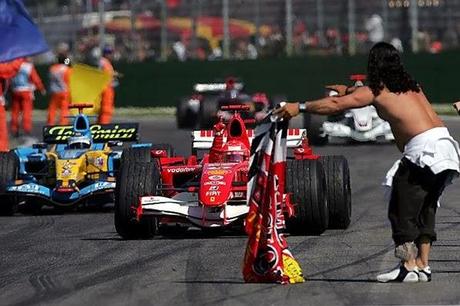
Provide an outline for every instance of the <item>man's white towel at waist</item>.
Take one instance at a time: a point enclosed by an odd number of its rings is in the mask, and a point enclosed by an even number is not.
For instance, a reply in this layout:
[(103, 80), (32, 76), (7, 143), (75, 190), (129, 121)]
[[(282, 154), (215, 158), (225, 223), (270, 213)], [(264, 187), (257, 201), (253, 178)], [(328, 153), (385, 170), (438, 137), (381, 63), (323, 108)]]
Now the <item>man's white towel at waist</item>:
[(403, 154), (408, 160), (422, 168), (426, 166), (430, 168), (433, 173), (436, 174), (449, 169), (460, 172), (459, 163), (459, 159), (460, 151), (458, 143), (451, 136), (446, 127), (436, 127), (415, 136), (405, 145)]
[[(415, 136), (405, 145), (403, 155), (407, 159), (421, 168), (425, 167), (429, 167), (432, 172), (436, 174), (449, 169), (460, 173), (460, 164), (459, 160), (460, 154), (459, 144), (451, 136), (446, 127), (437, 127), (426, 131)], [(385, 193), (385, 198), (389, 200), (394, 175), (399, 167), (400, 161), (398, 159), (387, 173), (383, 184), (386, 188)]]

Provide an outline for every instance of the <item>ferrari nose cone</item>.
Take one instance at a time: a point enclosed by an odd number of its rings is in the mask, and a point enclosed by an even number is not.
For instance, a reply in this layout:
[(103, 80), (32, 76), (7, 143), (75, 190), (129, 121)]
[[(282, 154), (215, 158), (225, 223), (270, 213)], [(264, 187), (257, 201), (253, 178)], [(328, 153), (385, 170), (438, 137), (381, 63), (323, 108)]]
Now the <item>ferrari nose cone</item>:
[(233, 165), (216, 163), (217, 164), (206, 164), (203, 169), (201, 180), (199, 198), (200, 203), (205, 206), (210, 206), (212, 207), (225, 205), (230, 197), (231, 190), (234, 174)]

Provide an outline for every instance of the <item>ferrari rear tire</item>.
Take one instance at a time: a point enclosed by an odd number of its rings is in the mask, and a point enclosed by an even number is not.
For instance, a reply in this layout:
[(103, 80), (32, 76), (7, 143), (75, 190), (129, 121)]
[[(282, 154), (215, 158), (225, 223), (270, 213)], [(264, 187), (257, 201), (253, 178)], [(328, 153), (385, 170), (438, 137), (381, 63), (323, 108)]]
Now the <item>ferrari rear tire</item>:
[(295, 216), (286, 220), (287, 228), (290, 233), (296, 235), (306, 235), (308, 234), (319, 235), (325, 231), (328, 227), (329, 219), (328, 208), (326, 196), (326, 181), (324, 171), (321, 162), (317, 160), (288, 160), (286, 167), (286, 192), (291, 195), (291, 200), (295, 206)]
[(347, 229), (351, 221), (352, 203), (351, 196), (350, 174), (347, 159), (343, 156), (324, 156), (320, 158), (324, 168), (326, 179), (327, 198), (329, 211), (329, 228), (334, 229)]
[(200, 128), (203, 129), (208, 129), (213, 127), (213, 126), (216, 122), (217, 117), (217, 113), (219, 105), (218, 97), (214, 96), (209, 96), (211, 97), (206, 97), (201, 101), (199, 113), (199, 120)]
[(305, 113), (303, 117), (304, 127), (307, 131), (307, 136), (310, 144), (315, 145), (326, 145), (328, 141), (328, 136), (323, 134), (323, 127), (322, 129), (323, 124), (326, 119), (326, 116), (316, 115), (318, 114)]
[(146, 239), (153, 238), (157, 229), (157, 219), (153, 217), (147, 216), (142, 217), (138, 220), (136, 214), (136, 210), (139, 205), (139, 199), (141, 196), (154, 195), (160, 180), (160, 175), (157, 163), (153, 161), (146, 163), (122, 163), (116, 184), (115, 197), (115, 228), (119, 235), (125, 239)]
[(6, 190), (9, 184), (10, 184), (17, 179), (18, 170), (19, 162), (17, 156), (14, 152), (10, 151), (11, 152), (0, 152), (0, 216), (6, 216), (13, 215), (17, 210), (18, 201), (16, 196), (8, 195), (6, 194)]

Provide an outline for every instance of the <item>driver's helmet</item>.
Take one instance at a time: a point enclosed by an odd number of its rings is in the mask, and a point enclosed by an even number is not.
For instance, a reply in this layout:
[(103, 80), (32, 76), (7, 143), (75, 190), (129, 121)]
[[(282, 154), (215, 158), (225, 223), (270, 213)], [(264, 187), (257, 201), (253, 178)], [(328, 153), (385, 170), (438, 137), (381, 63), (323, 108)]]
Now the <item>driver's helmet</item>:
[(238, 163), (242, 162), (248, 158), (249, 156), (249, 150), (239, 141), (228, 141), (224, 147), (224, 162), (234, 163)]
[(235, 79), (232, 77), (230, 77), (225, 80), (225, 86), (224, 99), (227, 100), (233, 100), (238, 98), (239, 92), (236, 87), (235, 85), (236, 83)]
[(91, 146), (91, 140), (89, 137), (85, 136), (73, 136), (69, 138), (68, 143), (68, 148), (71, 149), (89, 149)]
[(234, 163), (238, 163), (243, 162), (245, 158), (244, 153), (245, 152), (239, 151), (230, 151), (232, 152), (227, 152), (225, 156), (225, 162)]
[(236, 89), (232, 89), (230, 90), (226, 90), (223, 95), (223, 99), (226, 101), (232, 101), (238, 99), (239, 95), (239, 91)]

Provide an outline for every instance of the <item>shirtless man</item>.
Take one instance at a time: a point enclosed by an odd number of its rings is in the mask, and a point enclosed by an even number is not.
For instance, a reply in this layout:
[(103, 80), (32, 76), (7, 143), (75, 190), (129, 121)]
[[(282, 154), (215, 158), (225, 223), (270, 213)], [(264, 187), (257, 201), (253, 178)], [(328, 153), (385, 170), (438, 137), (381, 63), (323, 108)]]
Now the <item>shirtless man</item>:
[[(374, 105), (382, 118), (390, 123), (398, 149), (403, 153), (403, 158), (389, 172), (392, 189), (388, 215), (392, 226), (393, 239), (395, 243), (395, 256), (402, 261), (395, 270), (376, 276), (379, 282), (414, 282), (431, 280), (431, 271), (428, 261), (431, 243), (436, 240), (435, 225), (435, 217), (437, 202), (447, 183), (460, 172), (459, 165), (459, 145), (449, 134), (443, 123), (432, 108), (419, 85), (404, 69), (398, 51), (391, 45), (383, 42), (375, 45), (370, 52), (368, 62), (368, 86), (354, 88), (350, 94), (301, 103), (288, 103), (274, 112), (279, 116), (288, 119), (297, 115), (301, 112), (308, 112), (326, 115), (339, 113), (347, 109)], [(346, 87), (337, 84), (336, 89), (344, 94), (347, 92)]]

